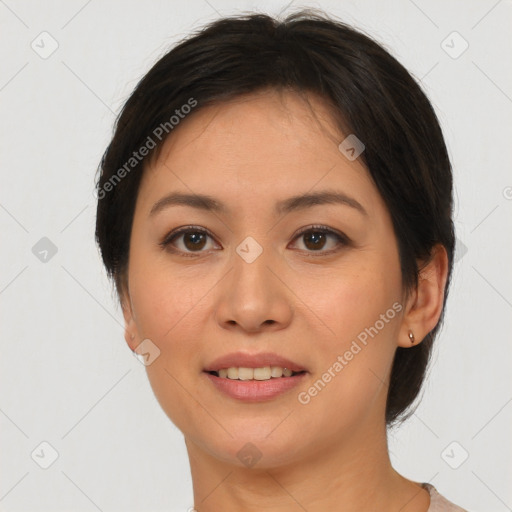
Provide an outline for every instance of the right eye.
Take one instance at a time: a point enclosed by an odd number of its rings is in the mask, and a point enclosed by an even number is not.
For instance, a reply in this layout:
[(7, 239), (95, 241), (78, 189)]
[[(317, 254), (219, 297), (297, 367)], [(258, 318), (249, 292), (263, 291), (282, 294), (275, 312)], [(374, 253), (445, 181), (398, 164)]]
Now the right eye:
[(193, 253), (200, 253), (196, 255), (206, 252), (203, 249), (207, 243), (207, 239), (209, 238), (213, 239), (212, 235), (205, 229), (192, 226), (186, 226), (173, 231), (166, 236), (159, 245), (165, 249), (177, 254), (181, 254), (185, 256), (197, 256)]

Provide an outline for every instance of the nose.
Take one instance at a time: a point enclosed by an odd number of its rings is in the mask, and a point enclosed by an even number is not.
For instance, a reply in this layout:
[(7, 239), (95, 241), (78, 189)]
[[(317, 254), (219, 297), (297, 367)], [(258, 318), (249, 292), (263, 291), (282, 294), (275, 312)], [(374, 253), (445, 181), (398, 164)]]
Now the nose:
[(276, 331), (286, 328), (291, 322), (294, 312), (294, 296), (287, 284), (286, 265), (271, 249), (266, 249), (254, 259), (241, 257), (237, 252), (233, 256), (233, 267), (222, 283), (216, 310), (216, 318), (218, 323), (222, 328), (232, 330), (239, 329), (251, 334), (262, 331)]

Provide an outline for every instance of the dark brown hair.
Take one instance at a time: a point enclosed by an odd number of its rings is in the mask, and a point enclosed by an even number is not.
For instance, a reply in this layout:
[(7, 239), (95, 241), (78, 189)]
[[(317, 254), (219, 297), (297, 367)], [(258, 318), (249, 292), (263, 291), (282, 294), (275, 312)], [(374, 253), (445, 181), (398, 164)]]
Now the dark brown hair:
[[(266, 89), (290, 90), (318, 95), (332, 106), (332, 114), (342, 133), (354, 133), (366, 146), (360, 156), (389, 210), (397, 239), (404, 290), (409, 291), (418, 285), (419, 261), (427, 262), (436, 243), (446, 247), (449, 261), (448, 279), (445, 290), (446, 301), (453, 264), (454, 230), (452, 219), (452, 175), (450, 162), (440, 126), (434, 111), (424, 92), (403, 66), (375, 41), (353, 28), (318, 11), (303, 10), (280, 21), (263, 14), (241, 15), (220, 19), (182, 41), (162, 57), (141, 80), (119, 114), (112, 139), (101, 160), (97, 185), (97, 208), (96, 237), (107, 272), (114, 280), (120, 297), (126, 279), (131, 229), (138, 190), (144, 167), (150, 157), (141, 158), (139, 149), (149, 146), (152, 159), (174, 128), (192, 110), (191, 115), (200, 108)], [(444, 307), (439, 323), (419, 344), (410, 348), (397, 348), (391, 372), (386, 411), (386, 421), (388, 425), (405, 418), (420, 391), (429, 360), (434, 339), (444, 316)]]

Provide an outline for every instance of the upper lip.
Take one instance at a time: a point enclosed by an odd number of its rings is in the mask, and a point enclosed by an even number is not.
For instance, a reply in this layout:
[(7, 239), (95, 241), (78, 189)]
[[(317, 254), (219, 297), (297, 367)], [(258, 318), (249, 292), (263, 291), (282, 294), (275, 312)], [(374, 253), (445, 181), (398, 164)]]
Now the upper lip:
[(204, 371), (216, 371), (227, 368), (234, 367), (259, 368), (269, 366), (276, 366), (290, 369), (295, 372), (306, 371), (306, 369), (300, 365), (288, 359), (273, 353), (268, 352), (251, 354), (242, 352), (236, 352), (225, 355), (214, 360), (205, 367)]

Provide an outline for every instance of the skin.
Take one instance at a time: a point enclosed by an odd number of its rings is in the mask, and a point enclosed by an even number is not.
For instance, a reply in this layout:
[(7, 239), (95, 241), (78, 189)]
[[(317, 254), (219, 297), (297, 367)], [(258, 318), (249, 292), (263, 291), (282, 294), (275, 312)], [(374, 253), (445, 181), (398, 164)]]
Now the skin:
[[(195, 112), (182, 121), (165, 143), (159, 157), (145, 170), (137, 200), (132, 230), (126, 288), (122, 294), (127, 343), (133, 351), (147, 337), (160, 349), (160, 355), (146, 369), (153, 391), (166, 414), (184, 435), (192, 473), (195, 507), (199, 512), (324, 510), (426, 512), (430, 502), (427, 491), (398, 474), (390, 465), (384, 417), (390, 367), (397, 346), (410, 347), (409, 331), (413, 331), (417, 344), (435, 327), (441, 314), (447, 273), (447, 252), (437, 245), (416, 289), (407, 294), (403, 290), (396, 239), (386, 207), (361, 160), (349, 161), (337, 148), (346, 135), (340, 134), (321, 98), (308, 95), (315, 117), (302, 97), (293, 92), (264, 91)], [(205, 376), (202, 369), (217, 357), (234, 351), (275, 352), (296, 362), (309, 370), (303, 385), (267, 402), (245, 403), (220, 394)], [(397, 301), (403, 308), (308, 404), (301, 404), (296, 396), (317, 381), (365, 328), (372, 326)], [(276, 216), (274, 203), (291, 196), (327, 188), (342, 191), (363, 205), (367, 216), (346, 205), (324, 204)], [(172, 206), (151, 217), (150, 210), (160, 198), (174, 191), (209, 194), (227, 205), (231, 214), (215, 213), (184, 206)], [(175, 253), (158, 245), (172, 230), (189, 224), (212, 232), (198, 251), (180, 235), (174, 242)], [(319, 224), (344, 233), (352, 242), (340, 246), (332, 235), (316, 247), (307, 236), (294, 236), (300, 229)], [(236, 247), (249, 235), (264, 249), (256, 260), (249, 264), (237, 254)], [(244, 466), (236, 453), (248, 443), (254, 444), (263, 456), (253, 467)]]

